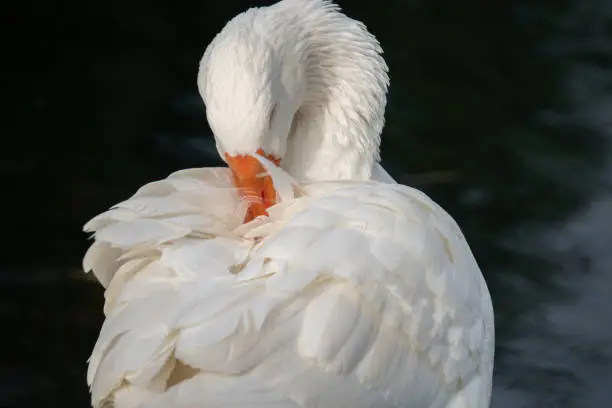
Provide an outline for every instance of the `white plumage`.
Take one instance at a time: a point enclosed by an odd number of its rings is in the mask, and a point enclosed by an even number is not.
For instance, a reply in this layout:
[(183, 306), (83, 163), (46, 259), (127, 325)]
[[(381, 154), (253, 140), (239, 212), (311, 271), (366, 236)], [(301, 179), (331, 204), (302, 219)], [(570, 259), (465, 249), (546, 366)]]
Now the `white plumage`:
[[(134, 196), (91, 220), (84, 229), (95, 233), (95, 241), (84, 258), (84, 270), (92, 271), (105, 288), (105, 321), (89, 362), (88, 378), (94, 407), (192, 407), (451, 408), (484, 408), (489, 406), (494, 348), (493, 314), (490, 297), (483, 277), (458, 226), (448, 214), (420, 191), (394, 183), (376, 162), (380, 122), (355, 138), (373, 138), (368, 156), (330, 170), (327, 179), (312, 176), (325, 171), (291, 159), (293, 138), (308, 136), (294, 130), (284, 139), (285, 151), (274, 150), (289, 173), (250, 151), (272, 177), (279, 203), (267, 209), (269, 216), (243, 223), (249, 205), (235, 190), (232, 170), (224, 168), (188, 169), (142, 187)], [(332, 4), (321, 0), (286, 0), (268, 8), (251, 10), (245, 15), (260, 26), (266, 21), (263, 17), (282, 11), (285, 18), (305, 31), (310, 27), (301, 20), (320, 21), (327, 12), (337, 21), (348, 20)], [(231, 22), (207, 50), (199, 81), (203, 88), (202, 70), (215, 70), (214, 53), (219, 41), (232, 37), (225, 31), (243, 29), (244, 14)], [(341, 154), (326, 145), (325, 137), (334, 142), (320, 116), (311, 116), (322, 135), (315, 153)], [(236, 146), (235, 132), (216, 134), (222, 154)], [(346, 135), (365, 118), (359, 115), (336, 134)], [(269, 151), (276, 143), (259, 139), (250, 149)], [(215, 95), (207, 82), (203, 91), (209, 113)], [(302, 110), (304, 95), (294, 114), (303, 120), (313, 108)], [(222, 102), (213, 110), (214, 122), (221, 123)], [(348, 171), (356, 162), (369, 168)], [(364, 35), (353, 40), (376, 41)], [(349, 117), (356, 110), (342, 110)], [(354, 139), (341, 148), (350, 149)], [(249, 43), (252, 34), (242, 34)]]

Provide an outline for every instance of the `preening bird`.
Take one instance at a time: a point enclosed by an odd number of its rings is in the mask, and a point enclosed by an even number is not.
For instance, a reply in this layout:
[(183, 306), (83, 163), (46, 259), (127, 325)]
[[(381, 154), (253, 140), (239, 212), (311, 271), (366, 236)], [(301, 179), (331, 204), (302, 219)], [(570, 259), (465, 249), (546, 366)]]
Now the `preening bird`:
[(84, 270), (93, 272), (105, 289), (105, 321), (90, 359), (87, 377), (94, 407), (341, 408), (484, 408), (489, 406), (494, 352), (494, 326), (492, 304), (485, 281), (463, 235), (452, 217), (420, 191), (395, 183), (378, 162), (388, 82), (387, 68), (377, 41), (362, 24), (342, 14), (338, 6), (326, 0), (284, 0), (268, 7), (252, 8), (230, 20), (207, 48), (200, 64), (197, 83), (220, 154), (230, 167), (187, 169), (141, 187), (132, 197), (92, 219), (85, 227), (95, 238), (84, 259)]

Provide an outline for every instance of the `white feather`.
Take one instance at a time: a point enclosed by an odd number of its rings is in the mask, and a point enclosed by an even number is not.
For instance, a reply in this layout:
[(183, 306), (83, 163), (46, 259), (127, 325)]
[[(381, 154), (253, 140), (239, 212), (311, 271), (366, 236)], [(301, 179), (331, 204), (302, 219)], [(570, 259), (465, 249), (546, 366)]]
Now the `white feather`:
[[(452, 219), (419, 191), (391, 184), (339, 182), (306, 185), (302, 195), (279, 205), (281, 209), (265, 220), (256, 245), (250, 238), (217, 236), (185, 238), (185, 230), (165, 226), (175, 211), (164, 216), (146, 211), (134, 219), (103, 226), (97, 236), (121, 247), (120, 253), (133, 253), (125, 261), (107, 259), (96, 267), (114, 271), (107, 293), (108, 315), (91, 358), (88, 380), (92, 387), (94, 405), (113, 397), (131, 407), (131, 401), (142, 401), (155, 407), (173, 400), (174, 407), (208, 395), (205, 390), (221, 381), (229, 392), (218, 403), (237, 406), (248, 397), (254, 405), (315, 406), (332, 401), (353, 401), (334, 405), (356, 407), (383, 406), (446, 407), (454, 401), (479, 401), (491, 370), (492, 316), (485, 284), (466, 243)], [(178, 364), (192, 367), (197, 376), (173, 386), (165, 385)], [(203, 218), (216, 216), (205, 212), (215, 199), (215, 188), (209, 188), (210, 201), (198, 211)], [(99, 263), (95, 248), (86, 265)], [(244, 384), (257, 384), (252, 394), (240, 386)], [(106, 241), (95, 241), (96, 248), (108, 249)], [(222, 196), (230, 185), (217, 188)], [(201, 393), (189, 384), (202, 385)], [(286, 362), (275, 370), (279, 358)]]
[(260, 162), (266, 171), (272, 178), (274, 187), (280, 201), (287, 201), (294, 198), (294, 194), (293, 187), (298, 185), (297, 181), (288, 174), (280, 169), (269, 160), (259, 154), (252, 155)]
[[(268, 209), (268, 215), (243, 224), (248, 205), (234, 188), (232, 172), (224, 168), (183, 170), (142, 187), (131, 197), (85, 224), (95, 240), (82, 262), (85, 270), (92, 271), (106, 289), (105, 321), (89, 361), (87, 377), (94, 407), (135, 408), (207, 407), (326, 408), (487, 408), (490, 399), (494, 343), (493, 311), (486, 283), (458, 226), (446, 212), (420, 191), (396, 184), (377, 162), (388, 78), (379, 45), (363, 25), (340, 14), (338, 7), (325, 0), (283, 0), (273, 7), (249, 10), (232, 20), (208, 48), (202, 60), (198, 82), (218, 146), (232, 154), (252, 154), (271, 177), (280, 202)], [(259, 148), (282, 157), (281, 168), (255, 153)], [(278, 101), (279, 114), (273, 119), (269, 109)]]

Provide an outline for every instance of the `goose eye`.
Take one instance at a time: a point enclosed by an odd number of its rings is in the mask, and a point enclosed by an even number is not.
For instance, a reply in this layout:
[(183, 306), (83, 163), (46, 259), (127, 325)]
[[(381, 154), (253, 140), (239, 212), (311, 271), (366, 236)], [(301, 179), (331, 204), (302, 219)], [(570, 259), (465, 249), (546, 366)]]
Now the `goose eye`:
[(275, 104), (272, 108), (270, 112), (268, 124), (268, 128), (269, 130), (272, 126), (272, 122), (273, 123), (277, 112), (278, 104)]

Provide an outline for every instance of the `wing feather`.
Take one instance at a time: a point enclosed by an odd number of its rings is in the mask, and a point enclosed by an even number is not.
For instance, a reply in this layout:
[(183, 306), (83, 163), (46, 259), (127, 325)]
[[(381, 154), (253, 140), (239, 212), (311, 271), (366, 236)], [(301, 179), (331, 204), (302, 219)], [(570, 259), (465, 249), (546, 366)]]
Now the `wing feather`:
[(245, 207), (231, 187), (231, 176), (226, 169), (188, 169), (143, 187), (135, 195), (86, 224), (96, 239), (84, 259), (84, 269), (91, 270), (107, 289), (105, 310), (107, 317), (90, 359), (88, 374), (94, 407), (111, 399), (117, 408), (146, 407), (187, 407), (205, 403), (212, 407), (375, 407), (448, 408), (484, 407), (479, 401), (488, 401), (493, 353), (493, 325), (491, 304), (486, 285), (462, 233), (450, 216), (419, 191), (395, 184), (366, 182), (297, 183), (271, 167), (273, 180), (284, 185), (281, 203), (271, 208), (267, 217), (242, 226)]

